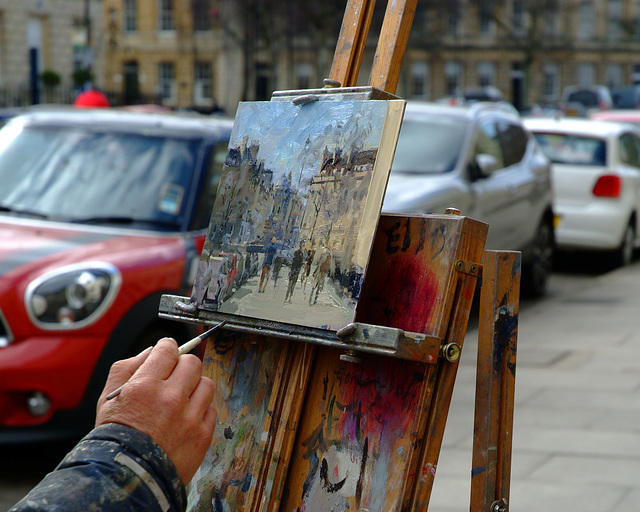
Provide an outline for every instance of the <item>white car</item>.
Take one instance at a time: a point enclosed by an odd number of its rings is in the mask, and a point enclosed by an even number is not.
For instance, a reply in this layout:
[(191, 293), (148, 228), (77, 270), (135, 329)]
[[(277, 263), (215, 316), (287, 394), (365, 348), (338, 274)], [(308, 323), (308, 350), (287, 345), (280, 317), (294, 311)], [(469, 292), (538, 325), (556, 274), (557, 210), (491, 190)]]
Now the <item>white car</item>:
[(611, 251), (616, 265), (628, 265), (639, 242), (638, 215), (640, 208), (640, 133), (630, 126), (619, 123), (579, 119), (537, 119), (525, 119), (525, 125), (535, 136), (542, 150), (552, 162), (552, 181), (554, 197), (554, 211), (559, 217), (559, 223), (556, 227), (556, 247), (560, 250), (586, 250)]

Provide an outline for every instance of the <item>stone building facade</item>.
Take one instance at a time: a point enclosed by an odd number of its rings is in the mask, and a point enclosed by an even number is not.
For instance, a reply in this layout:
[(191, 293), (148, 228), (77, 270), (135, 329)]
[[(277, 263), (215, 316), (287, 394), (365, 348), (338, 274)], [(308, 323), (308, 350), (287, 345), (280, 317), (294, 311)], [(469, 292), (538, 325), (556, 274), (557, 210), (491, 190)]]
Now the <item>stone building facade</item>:
[[(101, 47), (102, 29), (102, 9), (101, 0), (0, 0), (0, 106), (10, 106), (32, 102), (33, 96), (32, 86), (36, 83), (40, 102), (54, 101), (59, 102), (69, 101), (69, 95), (73, 94), (73, 71), (80, 68), (91, 68), (96, 83), (101, 83), (104, 79), (102, 53), (94, 50)], [(39, 78), (44, 71), (54, 72), (61, 80), (55, 91), (46, 90)], [(52, 93), (66, 90), (67, 96), (62, 100)]]
[(535, 103), (555, 103), (561, 100), (562, 89), (570, 85), (603, 85), (614, 87), (640, 82), (640, 0), (517, 0), (503, 1), (461, 0), (444, 7), (419, 10), (413, 25), (410, 46), (403, 65), (403, 79), (398, 92), (404, 97), (432, 100), (461, 94), (467, 88), (489, 85), (499, 88), (508, 100), (519, 106)]
[[(629, 85), (640, 76), (640, 0), (452, 0), (446, 1), (420, 0), (397, 92), (401, 97), (431, 100), (460, 95), (465, 89), (489, 85), (499, 88), (507, 99), (517, 105), (559, 102), (564, 86), (578, 84)], [(137, 90), (146, 94), (157, 94), (163, 104), (173, 107), (195, 107), (205, 110), (219, 105), (232, 116), (239, 100), (268, 99), (270, 91), (320, 86), (327, 74), (338, 33), (325, 37), (326, 47), (320, 48), (302, 33), (287, 31), (287, 19), (281, 31), (282, 39), (271, 37), (272, 48), (258, 45), (250, 50), (233, 39), (234, 29), (243, 30), (240, 25), (228, 26), (241, 19), (243, 2), (228, 0), (209, 1), (147, 0), (103, 0), (107, 35), (105, 49), (106, 87), (111, 90)], [(366, 84), (374, 47), (369, 44), (360, 75), (361, 86)], [(376, 40), (373, 25), (371, 40)]]
[[(220, 108), (232, 116), (239, 100), (268, 99), (273, 90), (319, 87), (328, 74), (338, 33), (332, 26), (312, 37), (302, 24), (266, 8), (271, 4), (263, 2), (262, 18), (273, 32), (266, 37), (255, 37), (254, 12), (242, 12), (244, 6), (262, 3), (235, 0), (0, 0), (0, 106), (30, 102), (29, 88), (43, 70), (55, 71), (63, 82), (56, 88), (73, 94), (71, 76), (75, 69), (91, 66), (95, 85), (106, 90), (116, 103), (160, 103), (173, 108), (194, 108), (208, 113)], [(563, 87), (576, 84), (629, 85), (640, 81), (640, 0), (419, 0), (397, 92), (402, 98), (432, 100), (459, 95), (469, 88), (488, 85), (496, 86), (516, 106), (560, 102)], [(359, 83), (366, 84), (374, 47), (371, 43), (363, 60)], [(39, 83), (40, 102), (68, 102), (70, 97), (54, 96)], [(371, 30), (371, 42), (376, 40), (375, 23)]]
[(212, 2), (205, 0), (182, 1), (162, 0), (103, 0), (106, 38), (104, 50), (106, 69), (105, 87), (112, 92), (120, 91), (126, 104), (153, 101), (172, 108), (193, 108), (206, 112), (237, 104), (239, 99), (236, 93), (241, 74), (234, 62), (234, 53), (228, 49), (221, 30), (216, 26), (215, 14), (212, 10)]

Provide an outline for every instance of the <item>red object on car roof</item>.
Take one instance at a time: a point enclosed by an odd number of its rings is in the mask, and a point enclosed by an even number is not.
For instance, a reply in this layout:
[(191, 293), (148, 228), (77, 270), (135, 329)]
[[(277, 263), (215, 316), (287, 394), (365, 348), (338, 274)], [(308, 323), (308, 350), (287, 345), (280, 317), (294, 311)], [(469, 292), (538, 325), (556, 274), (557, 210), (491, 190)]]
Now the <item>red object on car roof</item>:
[(97, 108), (104, 107), (102, 108), (110, 107), (110, 104), (106, 96), (101, 92), (97, 90), (93, 89), (88, 90), (84, 91), (78, 95), (74, 102), (74, 107), (87, 108)]

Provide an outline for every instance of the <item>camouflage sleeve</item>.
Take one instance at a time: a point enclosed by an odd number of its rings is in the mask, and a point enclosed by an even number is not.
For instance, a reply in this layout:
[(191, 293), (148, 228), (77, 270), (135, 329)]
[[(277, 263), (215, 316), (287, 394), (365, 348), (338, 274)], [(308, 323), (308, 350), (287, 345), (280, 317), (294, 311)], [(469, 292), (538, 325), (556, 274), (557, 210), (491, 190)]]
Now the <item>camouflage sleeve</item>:
[(186, 498), (185, 487), (174, 465), (162, 448), (148, 436), (132, 428), (116, 424), (108, 424), (96, 428), (76, 445), (53, 472), (49, 474), (24, 498), (12, 508), (9, 512), (83, 512), (91, 510), (127, 512), (131, 511), (158, 512), (183, 512), (186, 508)]

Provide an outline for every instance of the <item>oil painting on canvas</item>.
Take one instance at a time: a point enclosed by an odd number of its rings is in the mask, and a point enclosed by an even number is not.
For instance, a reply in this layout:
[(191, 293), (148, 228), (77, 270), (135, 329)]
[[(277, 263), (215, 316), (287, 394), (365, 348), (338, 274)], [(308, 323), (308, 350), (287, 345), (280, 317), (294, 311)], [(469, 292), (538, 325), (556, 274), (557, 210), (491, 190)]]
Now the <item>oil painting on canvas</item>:
[(392, 161), (404, 108), (404, 100), (326, 100), (300, 106), (290, 101), (251, 102), (241, 103), (238, 109), (203, 251), (201, 256), (191, 299), (200, 308), (236, 315), (306, 326), (336, 329), (353, 320)]

